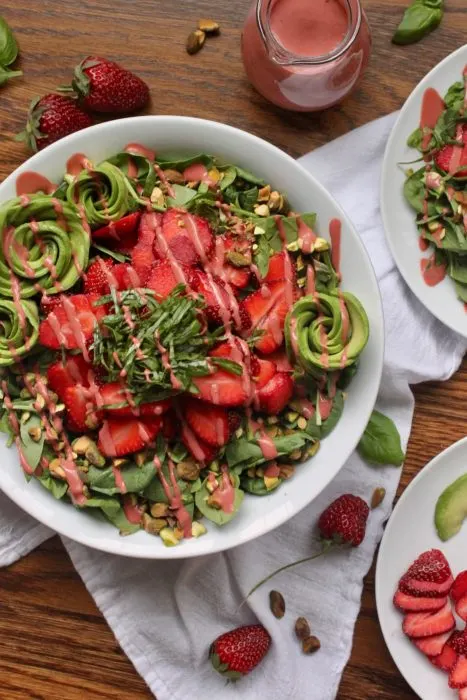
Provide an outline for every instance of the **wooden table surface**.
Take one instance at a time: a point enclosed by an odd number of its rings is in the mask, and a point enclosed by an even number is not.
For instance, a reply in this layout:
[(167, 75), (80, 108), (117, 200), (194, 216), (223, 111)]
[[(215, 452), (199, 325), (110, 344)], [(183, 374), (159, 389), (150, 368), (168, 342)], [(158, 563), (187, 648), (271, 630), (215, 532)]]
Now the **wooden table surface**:
[[(30, 99), (69, 81), (72, 67), (88, 53), (111, 57), (140, 74), (151, 86), (152, 103), (147, 113), (189, 115), (219, 120), (247, 130), (298, 156), (360, 125), (399, 108), (418, 81), (441, 59), (464, 43), (467, 30), (466, 0), (446, 0), (447, 9), (441, 28), (416, 46), (393, 47), (389, 39), (408, 0), (366, 0), (364, 4), (374, 35), (372, 62), (359, 89), (341, 106), (317, 115), (293, 115), (267, 104), (247, 83), (242, 67), (239, 46), (241, 28), (249, 0), (218, 0), (216, 4), (203, 0), (82, 0), (78, 3), (58, 3), (51, 0), (2, 0), (0, 11), (14, 29), (21, 46), (22, 79), (13, 81), (0, 91), (0, 180), (25, 159), (25, 150), (11, 138), (22, 128)], [(73, 568), (57, 536), (23, 560), (0, 573), (0, 696), (1, 700), (108, 698), (139, 700), (152, 697), (119, 646)], [(404, 488), (428, 460), (467, 433), (467, 362), (448, 383), (417, 386), (415, 419), (400, 489)], [(385, 647), (376, 619), (373, 571), (367, 577), (352, 655), (344, 674), (338, 700), (411, 700), (416, 697), (400, 676)], [(222, 36), (209, 41), (201, 53), (190, 58), (184, 51), (185, 38), (200, 16), (213, 16), (222, 24)]]

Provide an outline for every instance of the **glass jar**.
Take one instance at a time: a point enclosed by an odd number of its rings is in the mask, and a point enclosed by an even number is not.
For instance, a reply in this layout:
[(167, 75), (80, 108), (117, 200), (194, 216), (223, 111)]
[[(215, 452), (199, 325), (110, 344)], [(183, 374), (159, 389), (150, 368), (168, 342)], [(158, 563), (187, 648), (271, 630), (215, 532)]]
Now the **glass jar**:
[(242, 36), (242, 52), (245, 69), (249, 79), (258, 92), (271, 102), (283, 108), (296, 111), (316, 111), (325, 109), (341, 101), (352, 91), (367, 65), (370, 56), (371, 42), (370, 30), (359, 0), (255, 0), (246, 20)]

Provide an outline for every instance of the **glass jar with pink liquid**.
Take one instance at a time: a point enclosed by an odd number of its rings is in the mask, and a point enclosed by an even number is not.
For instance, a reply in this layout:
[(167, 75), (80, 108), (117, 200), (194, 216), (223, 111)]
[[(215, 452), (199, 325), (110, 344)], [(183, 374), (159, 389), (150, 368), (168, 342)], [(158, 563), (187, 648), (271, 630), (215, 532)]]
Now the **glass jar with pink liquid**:
[(247, 75), (253, 85), (266, 99), (283, 108), (298, 111), (318, 111), (338, 103), (352, 91), (367, 65), (371, 47), (370, 30), (359, 0), (255, 0), (246, 21), (242, 37), (242, 55)]

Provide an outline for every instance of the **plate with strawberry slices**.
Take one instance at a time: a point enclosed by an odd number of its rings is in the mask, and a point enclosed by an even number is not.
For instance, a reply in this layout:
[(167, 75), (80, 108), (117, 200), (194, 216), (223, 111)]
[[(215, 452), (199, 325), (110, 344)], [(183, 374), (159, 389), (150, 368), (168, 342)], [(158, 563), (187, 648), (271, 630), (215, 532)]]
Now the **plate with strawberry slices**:
[[(467, 528), (462, 522), (466, 512), (462, 481), (457, 481), (467, 472), (467, 437), (434, 458), (417, 476), (402, 495), (387, 525), (378, 556), (376, 576), (376, 596), (379, 619), (387, 646), (401, 673), (422, 700), (465, 700), (467, 696)], [(450, 486), (457, 483), (461, 485), (456, 493)], [(439, 527), (441, 518), (444, 529)]]
[(467, 46), (463, 46), (438, 64), (416, 87), (404, 105), (387, 143), (383, 164), (380, 196), (382, 216), (387, 240), (399, 270), (412, 291), (431, 313), (451, 328), (467, 338), (467, 316), (465, 312), (467, 301), (467, 128), (465, 122), (467, 115)]
[(382, 367), (383, 323), (377, 282), (364, 248), (349, 221), (325, 190), (292, 159), (262, 140), (221, 124), (180, 117), (145, 117), (105, 123), (70, 136), (38, 153), (0, 186), (0, 430), (6, 434), (1, 445), (2, 490), (30, 514), (65, 535), (105, 551), (161, 559), (193, 556), (227, 549), (250, 540), (283, 523), (316, 497), (343, 465), (365, 429), (376, 398)]

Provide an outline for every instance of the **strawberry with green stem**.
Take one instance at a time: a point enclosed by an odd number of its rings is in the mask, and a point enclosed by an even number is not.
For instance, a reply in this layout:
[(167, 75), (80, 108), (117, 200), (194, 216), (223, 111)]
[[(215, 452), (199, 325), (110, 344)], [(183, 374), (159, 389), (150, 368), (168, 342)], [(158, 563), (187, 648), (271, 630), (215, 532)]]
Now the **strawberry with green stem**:
[(318, 525), (321, 535), (322, 548), (319, 552), (313, 555), (296, 561), (279, 568), (257, 583), (249, 592), (244, 602), (260, 587), (276, 575), (297, 565), (316, 559), (336, 546), (349, 545), (354, 547), (359, 546), (365, 537), (366, 525), (369, 513), (369, 508), (366, 502), (360, 497), (350, 494), (344, 494), (333, 501), (322, 513), (318, 521)]
[(251, 672), (263, 659), (269, 650), (271, 643), (271, 637), (263, 625), (258, 624), (239, 627), (221, 635), (212, 643), (209, 653), (209, 657), (215, 670), (229, 680), (235, 681)]
[(93, 124), (93, 119), (81, 109), (74, 99), (57, 94), (49, 93), (41, 98), (37, 97), (31, 102), (25, 130), (16, 136), (16, 140), (25, 142), (32, 151), (36, 152), (67, 135), (88, 127)]

